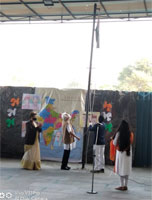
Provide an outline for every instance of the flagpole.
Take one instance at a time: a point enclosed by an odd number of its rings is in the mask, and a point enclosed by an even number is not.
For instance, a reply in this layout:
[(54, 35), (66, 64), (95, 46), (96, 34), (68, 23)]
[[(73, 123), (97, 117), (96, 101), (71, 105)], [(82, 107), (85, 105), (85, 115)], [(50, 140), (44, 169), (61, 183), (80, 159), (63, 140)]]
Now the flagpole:
[(97, 4), (94, 4), (94, 9), (93, 22), (92, 37), (91, 47), (90, 60), (89, 72), (88, 83), (88, 87), (86, 99), (86, 116), (85, 125), (83, 137), (83, 147), (82, 162), (82, 169), (84, 169), (85, 165), (86, 155), (87, 157), (86, 146), (87, 137), (88, 125), (88, 115), (89, 111), (90, 95), (90, 90), (91, 80), (92, 64), (93, 52), (94, 40), (95, 24), (96, 16)]

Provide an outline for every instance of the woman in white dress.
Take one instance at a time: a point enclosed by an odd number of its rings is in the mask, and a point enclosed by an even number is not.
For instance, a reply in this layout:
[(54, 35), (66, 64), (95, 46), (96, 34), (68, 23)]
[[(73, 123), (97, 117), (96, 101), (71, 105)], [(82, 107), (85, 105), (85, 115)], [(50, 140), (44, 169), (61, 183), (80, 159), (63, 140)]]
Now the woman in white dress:
[(115, 172), (120, 176), (120, 180), (121, 186), (114, 189), (123, 191), (128, 190), (128, 186), (127, 188), (128, 183), (128, 179), (131, 172), (132, 166), (132, 149), (133, 137), (133, 133), (130, 131), (128, 123), (124, 120), (123, 119), (118, 130), (114, 138), (113, 143), (116, 147), (116, 153), (115, 168)]

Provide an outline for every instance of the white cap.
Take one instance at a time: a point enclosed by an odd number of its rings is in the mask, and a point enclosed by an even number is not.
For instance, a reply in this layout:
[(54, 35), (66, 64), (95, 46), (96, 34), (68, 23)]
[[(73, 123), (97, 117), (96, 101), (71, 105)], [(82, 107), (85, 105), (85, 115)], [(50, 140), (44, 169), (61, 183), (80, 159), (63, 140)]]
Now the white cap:
[(67, 119), (71, 119), (71, 115), (65, 112), (61, 114), (63, 115), (61, 116), (64, 121), (69, 120)]

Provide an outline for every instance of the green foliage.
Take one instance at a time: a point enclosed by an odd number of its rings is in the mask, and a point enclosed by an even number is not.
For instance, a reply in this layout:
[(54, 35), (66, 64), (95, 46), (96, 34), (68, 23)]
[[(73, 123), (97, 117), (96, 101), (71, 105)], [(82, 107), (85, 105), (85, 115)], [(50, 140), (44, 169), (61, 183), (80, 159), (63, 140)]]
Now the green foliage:
[(142, 91), (151, 92), (152, 90), (152, 63), (145, 59), (143, 59), (135, 63), (135, 65), (130, 65), (124, 68), (120, 74), (118, 78), (119, 84), (114, 88), (118, 90), (131, 91)]

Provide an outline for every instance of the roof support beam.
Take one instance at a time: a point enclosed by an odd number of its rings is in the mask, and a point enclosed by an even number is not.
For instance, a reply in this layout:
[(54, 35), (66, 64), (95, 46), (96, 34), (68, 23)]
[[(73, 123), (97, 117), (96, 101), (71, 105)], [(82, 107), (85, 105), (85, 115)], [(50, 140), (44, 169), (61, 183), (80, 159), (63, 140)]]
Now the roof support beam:
[[(98, 0), (74, 0), (68, 1), (70, 0), (64, 0), (63, 4), (64, 2), (64, 4), (67, 3), (97, 3), (100, 1)], [(7, 2), (0, 2), (0, 5), (17, 5), (22, 3), (18, 1), (19, 2), (13, 2), (9, 1)], [(31, 1), (29, 2), (25, 2), (23, 3), (27, 5), (34, 4), (44, 4), (43, 1)], [(131, 0), (102, 0), (102, 2), (119, 2), (123, 1), (121, 2), (128, 1), (133, 1)], [(54, 4), (59, 3), (60, 3), (59, 0), (53, 0), (53, 2)]]
[(25, 8), (26, 7), (31, 11), (42, 20), (44, 19), (34, 10), (22, 0), (18, 0), (23, 4), (24, 4)]
[(101, 6), (104, 10), (107, 16), (110, 17), (103, 3), (102, 4), (102, 0), (100, 0), (100, 4)]
[[(112, 12), (109, 14), (114, 15), (121, 15), (125, 14), (126, 15), (131, 14), (129, 15), (136, 14), (143, 14), (146, 12), (144, 11), (137, 11), (135, 12), (129, 12), (131, 13), (125, 12), (120, 12), (122, 13), (118, 12)], [(24, 18), (25, 17), (29, 18), (29, 16), (30, 15), (19, 15), (21, 16), (15, 15), (8, 15), (5, 17), (11, 17), (9, 18), (13, 17), (16, 18), (20, 17)], [(60, 16), (61, 18), (61, 15), (61, 14), (42, 14), (42, 17), (56, 16)], [(75, 15), (80, 16), (92, 16), (92, 13), (78, 13)], [(152, 11), (148, 11), (148, 13), (152, 15)], [(100, 13), (102, 12), (98, 13), (101, 15), (105, 15), (105, 13)], [(63, 16), (68, 16), (68, 14), (63, 14), (65, 15), (62, 15)], [(30, 17), (32, 17), (32, 19), (35, 15), (31, 15)], [(135, 18), (137, 17), (132, 17)]]
[[(31, 21), (60, 20), (61, 17), (63, 19), (61, 20), (68, 19), (70, 20), (75, 19), (88, 19), (93, 17), (93, 12), (89, 9), (94, 5), (92, 4), (97, 3), (98, 7), (100, 7), (100, 11), (98, 13), (100, 19), (113, 19), (118, 18), (122, 19), (127, 18), (133, 19), (131, 18), (152, 18), (152, 10), (149, 8), (150, 4), (150, 0), (140, 0), (139, 4), (134, 0), (53, 0), (54, 5), (58, 5), (56, 6), (60, 8), (60, 10), (55, 10), (55, 12), (45, 12), (44, 5), (44, 0), (12, 0), (14, 1), (8, 0), (2, 1), (0, 1), (0, 14), (1, 18), (0, 21), (2, 22), (13, 21), (21, 21), (23, 18), (23, 21), (28, 21), (29, 18)], [(121, 10), (121, 9), (114, 11), (113, 10), (108, 8), (106, 2), (110, 3), (112, 9), (113, 4), (115, 7), (115, 3), (120, 4), (120, 8), (124, 6), (124, 2), (127, 2), (127, 4), (125, 3), (125, 6), (129, 5), (131, 6), (126, 7), (125, 11)], [(42, 12), (36, 9), (38, 7), (42, 8)], [(75, 4), (78, 9), (76, 11), (71, 8), (75, 8)], [(89, 8), (85, 9), (85, 7), (88, 3)], [(23, 12), (23, 13), (18, 12), (19, 9), (24, 11)], [(79, 9), (81, 6), (81, 4), (84, 9), (84, 10)], [(61, 12), (62, 7), (66, 11), (62, 12)], [(135, 8), (130, 7), (135, 4)], [(139, 9), (138, 5), (139, 5), (143, 8)], [(24, 9), (27, 9), (26, 13)], [(28, 9), (29, 12), (27, 12)], [(8, 9), (11, 8), (10, 10)]]
[(148, 16), (148, 12), (147, 7), (146, 0), (143, 0), (144, 5), (147, 16)]
[(76, 19), (76, 18), (70, 10), (70, 8), (69, 10), (67, 6), (65, 6), (65, 4), (60, 0), (59, 1), (61, 4), (71, 16), (75, 19)]
[(14, 20), (10, 19), (12, 18), (6, 15), (2, 12), (0, 10), (0, 14), (10, 20), (12, 21)]

